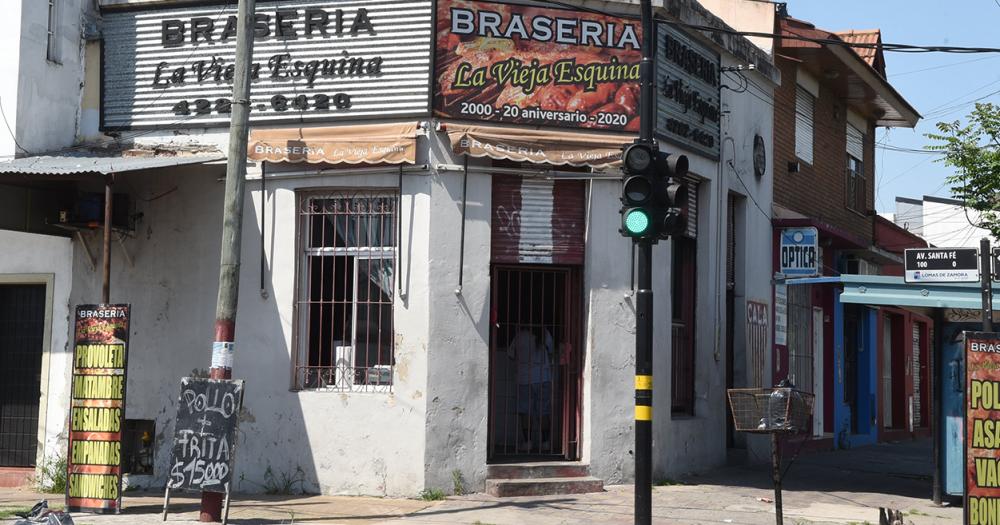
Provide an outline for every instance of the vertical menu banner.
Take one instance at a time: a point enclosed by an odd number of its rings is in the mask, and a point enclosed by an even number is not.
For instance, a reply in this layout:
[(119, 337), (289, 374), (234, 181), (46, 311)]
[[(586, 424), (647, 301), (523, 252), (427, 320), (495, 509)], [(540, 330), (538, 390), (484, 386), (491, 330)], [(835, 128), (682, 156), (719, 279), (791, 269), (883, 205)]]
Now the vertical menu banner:
[(966, 368), (966, 436), (965, 442), (966, 480), (965, 523), (969, 525), (983, 525), (1000, 523), (1000, 333), (965, 332)]
[(122, 436), (124, 427), (126, 379), (130, 308), (127, 304), (111, 305), (80, 305), (76, 308), (71, 400), (66, 507), (71, 512), (118, 513), (121, 509), (122, 451)]

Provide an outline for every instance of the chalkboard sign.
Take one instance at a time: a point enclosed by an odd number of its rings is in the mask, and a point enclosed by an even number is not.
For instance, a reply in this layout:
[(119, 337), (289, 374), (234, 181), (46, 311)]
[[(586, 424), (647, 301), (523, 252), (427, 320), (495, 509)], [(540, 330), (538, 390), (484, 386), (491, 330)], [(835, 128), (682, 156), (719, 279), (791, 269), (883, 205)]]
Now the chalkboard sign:
[(233, 455), (238, 420), (242, 402), (244, 384), (242, 380), (222, 380), (185, 377), (182, 381), (173, 441), (171, 470), (168, 481), (168, 489), (185, 489), (216, 492), (227, 492), (232, 477)]

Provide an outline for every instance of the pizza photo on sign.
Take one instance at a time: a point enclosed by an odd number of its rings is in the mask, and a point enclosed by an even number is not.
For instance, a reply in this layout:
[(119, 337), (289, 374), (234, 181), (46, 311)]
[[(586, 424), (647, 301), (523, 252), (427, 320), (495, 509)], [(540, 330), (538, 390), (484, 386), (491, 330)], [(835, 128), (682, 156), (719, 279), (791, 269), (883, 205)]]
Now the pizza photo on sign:
[(486, 2), (456, 1), (438, 4), (435, 115), (439, 117), (496, 122), (621, 131), (639, 131), (639, 64), (641, 60), (641, 28), (638, 20), (556, 9)]

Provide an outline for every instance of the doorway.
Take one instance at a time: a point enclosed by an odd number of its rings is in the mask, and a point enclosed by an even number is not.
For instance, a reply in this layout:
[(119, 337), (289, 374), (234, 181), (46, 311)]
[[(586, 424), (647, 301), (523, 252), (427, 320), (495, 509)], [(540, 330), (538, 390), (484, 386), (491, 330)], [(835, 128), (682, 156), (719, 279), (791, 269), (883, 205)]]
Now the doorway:
[(14, 285), (0, 285), (0, 467), (35, 467), (38, 442), (38, 423), (45, 324), (46, 284), (18, 284)]
[(579, 333), (580, 275), (577, 267), (518, 265), (495, 265), (492, 272), (488, 452), (489, 462), (505, 462), (551, 460), (575, 460), (579, 458), (579, 414), (580, 376)]

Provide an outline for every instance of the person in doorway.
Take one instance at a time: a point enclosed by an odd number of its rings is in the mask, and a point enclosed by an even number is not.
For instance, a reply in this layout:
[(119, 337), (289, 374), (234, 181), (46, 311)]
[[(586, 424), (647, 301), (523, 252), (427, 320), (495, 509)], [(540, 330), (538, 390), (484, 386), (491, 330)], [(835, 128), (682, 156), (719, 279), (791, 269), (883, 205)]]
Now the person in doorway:
[[(517, 408), (519, 427), (519, 438), (518, 451), (526, 453), (535, 452), (542, 452), (550, 448), (552, 401), (552, 351), (554, 346), (552, 335), (548, 330), (521, 328), (512, 340), (509, 350), (509, 357), (516, 361), (517, 389)], [(539, 439), (538, 448), (534, 447), (534, 437)]]

